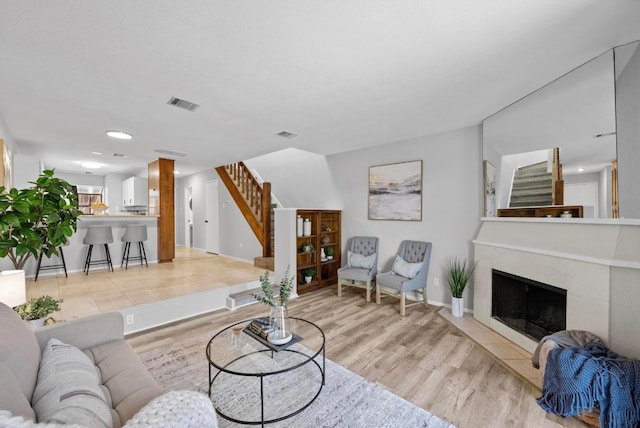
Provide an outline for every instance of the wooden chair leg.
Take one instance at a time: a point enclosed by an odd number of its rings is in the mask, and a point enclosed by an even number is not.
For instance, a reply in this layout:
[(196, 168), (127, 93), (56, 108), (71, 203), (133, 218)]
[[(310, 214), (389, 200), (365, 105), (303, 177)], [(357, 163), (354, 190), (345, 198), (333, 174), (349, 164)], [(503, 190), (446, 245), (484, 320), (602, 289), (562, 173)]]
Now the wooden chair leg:
[(376, 282), (376, 304), (378, 304), (378, 306), (381, 302), (380, 290), (378, 285)]
[(423, 290), (424, 305), (425, 307), (429, 307), (428, 301), (427, 298), (427, 286), (425, 286)]
[(404, 317), (406, 313), (406, 301), (405, 292), (400, 292), (400, 315)]
[(370, 281), (367, 281), (366, 284), (366, 301), (368, 304), (371, 300), (371, 285)]

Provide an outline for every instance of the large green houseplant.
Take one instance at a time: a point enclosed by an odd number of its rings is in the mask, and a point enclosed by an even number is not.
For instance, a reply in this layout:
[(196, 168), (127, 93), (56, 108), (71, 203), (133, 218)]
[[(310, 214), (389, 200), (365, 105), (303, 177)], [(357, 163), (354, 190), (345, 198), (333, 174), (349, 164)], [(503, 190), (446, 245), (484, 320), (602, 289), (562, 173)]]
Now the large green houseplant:
[(40, 252), (49, 257), (53, 254), (57, 254), (57, 248), (65, 243), (68, 237), (72, 236), (77, 229), (77, 217), (83, 213), (78, 209), (77, 196), (68, 182), (54, 176), (54, 170), (44, 170), (31, 187), (20, 190), (13, 188), (6, 192), (4, 187), (0, 186), (0, 257), (9, 257), (16, 270), (23, 270), (26, 263), (31, 256), (37, 258)]

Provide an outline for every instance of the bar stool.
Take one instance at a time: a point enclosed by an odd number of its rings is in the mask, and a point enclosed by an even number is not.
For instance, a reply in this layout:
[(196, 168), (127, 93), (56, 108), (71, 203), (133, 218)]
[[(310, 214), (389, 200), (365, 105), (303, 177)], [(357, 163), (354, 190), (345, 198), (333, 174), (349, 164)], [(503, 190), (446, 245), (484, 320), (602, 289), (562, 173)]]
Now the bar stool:
[[(121, 241), (125, 243), (122, 259), (121, 266), (125, 265), (125, 270), (128, 270), (128, 260), (140, 260), (141, 266), (143, 259), (148, 268), (148, 265), (144, 243), (147, 239), (147, 226), (144, 224), (130, 224), (126, 226), (125, 231), (122, 236)], [(139, 257), (130, 257), (130, 249), (132, 241), (138, 243)]]
[(41, 251), (38, 259), (35, 277), (35, 281), (37, 281), (39, 274), (40, 270), (45, 270), (58, 269), (62, 267), (64, 269), (65, 277), (68, 277), (67, 273), (66, 264), (64, 257), (63, 250), (62, 246), (66, 246), (70, 245), (68, 239), (65, 243), (58, 247), (58, 251), (60, 259), (61, 259), (61, 263), (52, 265), (48, 265), (44, 266), (41, 265), (44, 253)]
[[(113, 272), (113, 267), (108, 244), (113, 242), (112, 226), (100, 225), (93, 225), (88, 227), (87, 232), (83, 240), (83, 244), (89, 245), (83, 271), (88, 275), (90, 265), (101, 264), (107, 264), (108, 268)], [(94, 245), (104, 245), (106, 257), (104, 260), (91, 261), (92, 251)]]

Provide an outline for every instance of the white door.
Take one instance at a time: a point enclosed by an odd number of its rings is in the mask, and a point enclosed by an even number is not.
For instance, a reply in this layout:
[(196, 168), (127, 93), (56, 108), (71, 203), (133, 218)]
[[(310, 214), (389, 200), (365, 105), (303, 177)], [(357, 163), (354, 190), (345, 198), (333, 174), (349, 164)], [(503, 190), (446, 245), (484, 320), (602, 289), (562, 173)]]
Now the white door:
[(218, 200), (218, 180), (206, 182), (205, 191), (206, 206), (205, 219), (205, 248), (207, 252), (217, 254), (219, 253), (219, 223)]
[(192, 197), (192, 187), (188, 186), (190, 187), (185, 187), (184, 196), (184, 209), (185, 227), (184, 231), (185, 235), (185, 247), (193, 247), (193, 220)]

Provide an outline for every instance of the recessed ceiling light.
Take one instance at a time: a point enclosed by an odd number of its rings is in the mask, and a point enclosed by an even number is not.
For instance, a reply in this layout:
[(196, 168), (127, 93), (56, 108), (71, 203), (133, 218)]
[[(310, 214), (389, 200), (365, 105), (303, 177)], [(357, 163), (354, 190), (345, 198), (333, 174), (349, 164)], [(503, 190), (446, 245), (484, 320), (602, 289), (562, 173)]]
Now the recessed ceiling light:
[(97, 169), (102, 167), (104, 165), (102, 164), (97, 162), (93, 162), (82, 161), (78, 162), (82, 167), (89, 169)]
[(579, 172), (583, 172), (584, 170), (584, 168), (578, 168), (577, 171)]
[(178, 170), (174, 170), (174, 174), (180, 174), (180, 171)]
[(132, 135), (123, 131), (110, 130), (105, 133), (110, 137), (123, 140), (128, 140), (132, 139)]
[(90, 153), (93, 153), (91, 154), (98, 155), (102, 155), (102, 153), (100, 152), (94, 151)]

